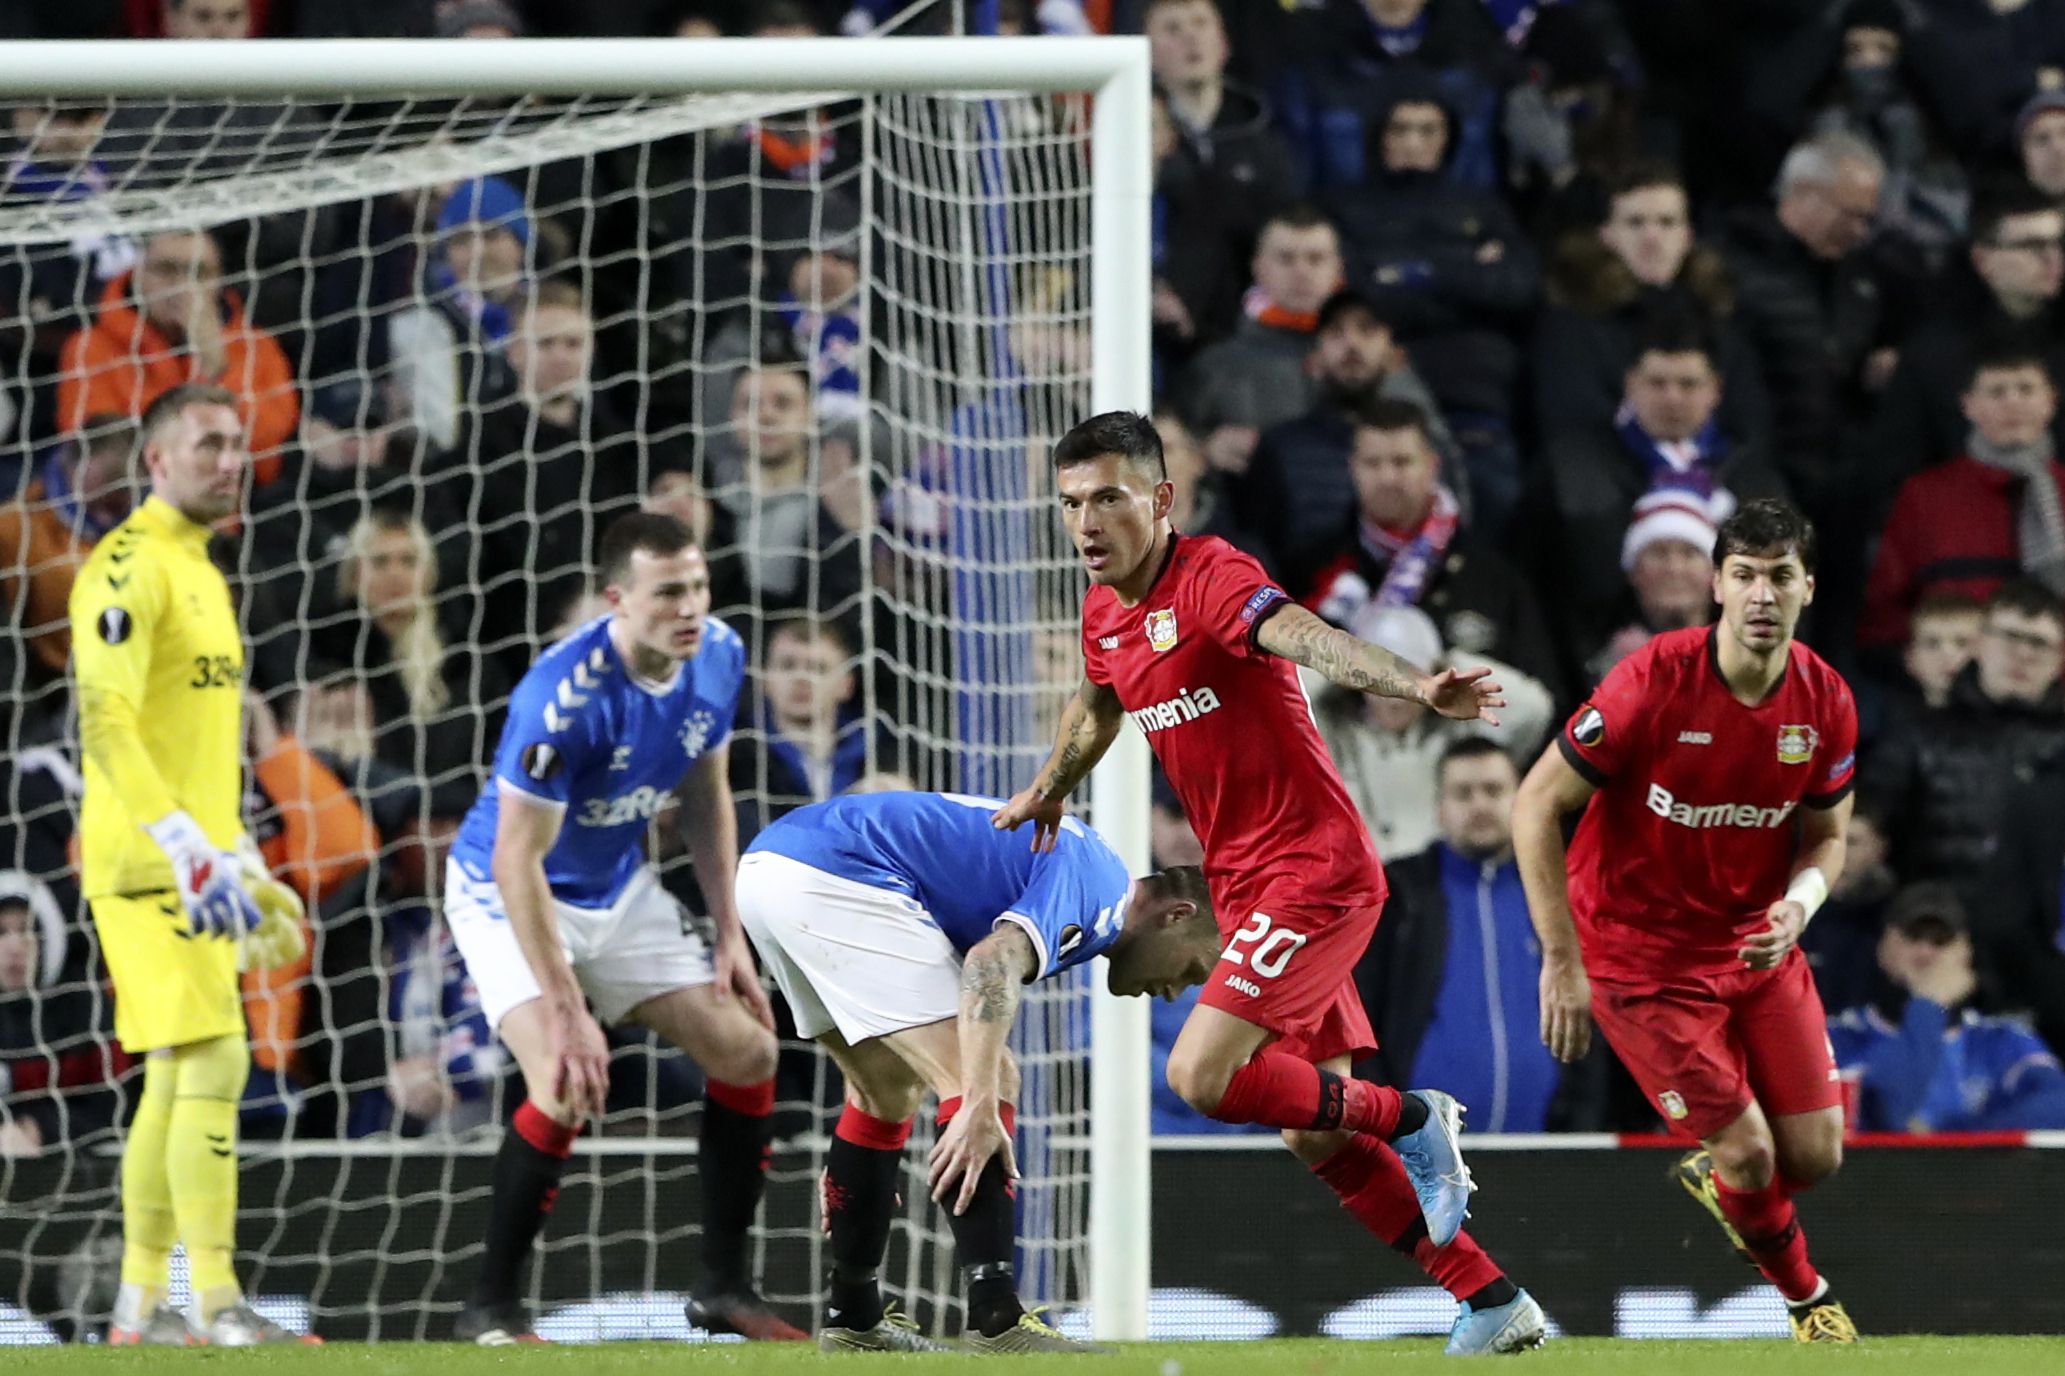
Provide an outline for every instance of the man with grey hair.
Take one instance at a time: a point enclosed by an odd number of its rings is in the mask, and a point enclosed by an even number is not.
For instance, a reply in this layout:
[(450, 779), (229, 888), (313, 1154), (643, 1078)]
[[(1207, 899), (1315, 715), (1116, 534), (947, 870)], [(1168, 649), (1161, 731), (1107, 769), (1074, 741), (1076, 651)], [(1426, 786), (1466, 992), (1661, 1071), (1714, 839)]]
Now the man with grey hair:
[[(1846, 133), (1830, 132), (1802, 141), (1786, 155), (1777, 178), (1773, 206), (1741, 209), (1728, 220), (1723, 252), (1738, 282), (1737, 324), (1759, 357), (1773, 412), (1773, 451), (1778, 468), (1823, 536), (1827, 591), (1841, 595), (1860, 582), (1868, 531), (1845, 498), (1854, 444), (1897, 361), (1898, 307), (1910, 294), (1895, 255), (1905, 251), (1889, 236), (1874, 236), (1884, 179), (1883, 163), (1870, 145)], [(1824, 625), (1848, 625), (1856, 609), (1831, 607), (1815, 608)]]

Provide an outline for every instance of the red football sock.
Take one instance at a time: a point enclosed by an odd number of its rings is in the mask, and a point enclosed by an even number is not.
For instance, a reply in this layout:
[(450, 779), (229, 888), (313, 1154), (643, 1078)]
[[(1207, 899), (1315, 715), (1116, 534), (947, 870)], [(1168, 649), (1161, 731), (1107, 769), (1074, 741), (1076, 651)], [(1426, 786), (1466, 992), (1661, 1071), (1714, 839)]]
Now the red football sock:
[(1381, 1241), (1411, 1255), (1424, 1271), (1460, 1300), (1504, 1277), (1501, 1269), (1467, 1233), (1461, 1233), (1446, 1247), (1436, 1248), (1426, 1234), (1421, 1207), (1401, 1162), (1386, 1142), (1368, 1134), (1356, 1134), (1342, 1150), (1312, 1167), (1313, 1173), (1339, 1196), (1344, 1207)]
[(1385, 1139), (1396, 1133), (1402, 1098), (1396, 1089), (1334, 1074), (1291, 1055), (1266, 1049), (1257, 1053), (1232, 1077), (1216, 1109), (1209, 1116), (1221, 1122), (1260, 1124), (1280, 1129), (1366, 1132)]
[(1812, 1296), (1821, 1279), (1809, 1260), (1806, 1240), (1787, 1190), (1776, 1178), (1759, 1190), (1736, 1190), (1716, 1175), (1714, 1181), (1721, 1211), (1733, 1225), (1762, 1272), (1789, 1302), (1800, 1302)]

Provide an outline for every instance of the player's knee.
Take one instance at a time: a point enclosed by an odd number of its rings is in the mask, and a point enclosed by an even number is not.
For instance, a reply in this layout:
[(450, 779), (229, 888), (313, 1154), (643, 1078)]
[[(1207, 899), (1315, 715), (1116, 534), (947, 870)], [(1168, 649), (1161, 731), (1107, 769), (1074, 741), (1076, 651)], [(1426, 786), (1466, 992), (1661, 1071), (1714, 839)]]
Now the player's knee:
[(895, 1123), (909, 1122), (918, 1112), (923, 1096), (923, 1086), (915, 1080), (906, 1083), (861, 1085), (850, 1076), (847, 1082), (847, 1101), (862, 1113), (881, 1121)]
[(1351, 1135), (1337, 1130), (1319, 1131), (1287, 1129), (1281, 1131), (1282, 1138), (1288, 1148), (1308, 1167), (1315, 1166), (1331, 1157), (1347, 1144)]
[(1734, 1188), (1756, 1190), (1767, 1186), (1776, 1175), (1777, 1159), (1774, 1145), (1767, 1135), (1758, 1134), (1737, 1140), (1715, 1142), (1710, 1148), (1716, 1170)]
[(1166, 1078), (1170, 1088), (1188, 1105), (1198, 1112), (1209, 1116), (1217, 1111), (1231, 1079), (1231, 1072), (1216, 1061), (1186, 1052), (1180, 1043), (1172, 1052), (1166, 1067)]
[(1843, 1157), (1842, 1143), (1839, 1134), (1831, 1134), (1813, 1141), (1799, 1144), (1789, 1144), (1779, 1165), (1788, 1181), (1798, 1187), (1811, 1186), (1829, 1178), (1841, 1168)]
[(705, 1067), (707, 1073), (725, 1083), (744, 1085), (758, 1084), (773, 1077), (778, 1059), (778, 1045), (773, 1033), (755, 1023), (749, 1031), (730, 1040), (717, 1058), (722, 1064), (713, 1064)]

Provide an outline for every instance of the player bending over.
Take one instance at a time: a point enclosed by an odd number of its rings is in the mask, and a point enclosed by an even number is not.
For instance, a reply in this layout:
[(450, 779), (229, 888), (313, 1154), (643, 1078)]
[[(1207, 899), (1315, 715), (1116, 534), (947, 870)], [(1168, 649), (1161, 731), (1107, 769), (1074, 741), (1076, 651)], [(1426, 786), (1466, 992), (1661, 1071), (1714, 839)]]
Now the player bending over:
[[(237, 1113), (250, 1062), (238, 967), (283, 965), (302, 951), (300, 900), (269, 877), (241, 821), (244, 651), (228, 586), (206, 551), (212, 527), (239, 507), (248, 457), (238, 395), (220, 386), (186, 383), (154, 400), (142, 419), (143, 455), (152, 494), (97, 546), (77, 576), (69, 602), (84, 777), (80, 838), (83, 886), (115, 989), (116, 1035), (145, 1065), (143, 1089), (124, 1141), (121, 1176), (124, 1259), (108, 1343), (235, 1346), (316, 1341), (287, 1331), (245, 1304), (233, 1267), (238, 1188)], [(194, 1298), (190, 1317), (168, 1304), (170, 1256), (176, 1243), (187, 1250)]]
[[(1437, 1090), (1406, 1092), (1351, 1078), (1352, 1057), (1374, 1049), (1374, 1035), (1352, 976), (1382, 910), (1387, 885), (1371, 839), (1319, 738), (1293, 664), (1309, 666), (1340, 686), (1419, 702), (1453, 718), (1471, 719), (1503, 704), (1484, 669), (1427, 676), (1398, 658), (1333, 627), (1291, 601), (1254, 560), (1217, 538), (1177, 535), (1159, 435), (1145, 417), (1113, 411), (1080, 423), (1055, 447), (1054, 464), (1063, 519), (1091, 577), (1081, 620), (1087, 674), (1062, 719), (1057, 747), (1032, 784), (995, 815), (1001, 829), (1035, 822), (1034, 848), (1053, 844), (1065, 799), (1108, 748), (1129, 714), (1146, 735), (1200, 840), (1225, 950), (1168, 1059), (1169, 1085), (1196, 1109), (1220, 1121), (1270, 1125), (1372, 1234), (1413, 1258), (1462, 1304), (1447, 1350), (1456, 1355), (1538, 1346), (1546, 1331), (1542, 1312), (1461, 1229), (1471, 1185), (1458, 1146), (1460, 1107)], [(1394, 560), (1390, 577), (1404, 584), (1426, 577), (1429, 552), (1413, 543)]]
[[(1515, 849), (1542, 949), (1542, 1038), (1566, 1062), (1585, 1054), (1593, 1020), (1661, 1113), (1704, 1143), (1680, 1162), (1677, 1176), (1788, 1301), (1794, 1335), (1802, 1342), (1855, 1342), (1857, 1329), (1810, 1262), (1792, 1197), (1839, 1168), (1843, 1125), (1840, 1088), (1821, 1003), (1797, 941), (1843, 866), (1857, 727), (1852, 693), (1839, 675), (1792, 634), (1814, 591), (1814, 529), (1785, 503), (1766, 499), (1748, 504), (1720, 525), (1713, 558), (1720, 624), (1661, 634), (1610, 672), (1526, 778), (1515, 803)], [(1566, 858), (1561, 818), (1585, 809)]]
[[(670, 516), (634, 512), (605, 531), (598, 558), (610, 610), (543, 652), (513, 693), (492, 782), (465, 817), (446, 868), (447, 919), (488, 1018), (519, 1062), (528, 1089), (496, 1158), (482, 1265), (456, 1335), (486, 1345), (536, 1340), (518, 1299), (520, 1278), (583, 1120), (603, 1107), (610, 1059), (599, 1022), (638, 1022), (688, 1052), (709, 1077), (699, 1160), (704, 1271), (687, 1312), (694, 1325), (758, 1339), (805, 1340), (758, 1298), (746, 1273), (746, 1237), (764, 1192), (776, 1058), (771, 1012), (731, 902), (738, 843), (725, 747), (743, 677), (744, 646), (730, 627), (711, 617), (707, 566), (688, 529)], [(647, 825), (679, 784), (688, 851), (716, 928), (713, 952), (641, 856)]]
[(1038, 854), (989, 825), (998, 800), (926, 792), (844, 797), (791, 812), (757, 836), (738, 867), (739, 918), (792, 1008), (799, 1034), (821, 1041), (846, 1075), (847, 1100), (828, 1155), (824, 1195), (833, 1264), (820, 1344), (826, 1350), (924, 1351), (938, 1348), (885, 1306), (878, 1287), (905, 1144), (924, 1089), (939, 1095), (939, 1134), (929, 1161), (933, 1197), (951, 1205), (949, 1218), (967, 1291), (967, 1344), (978, 1352), (1089, 1351), (1022, 1309), (1014, 1284), (1013, 1130), (1018, 1074), (1005, 1049), (1025, 985), (1105, 954), (1111, 991), (1120, 995), (1171, 994), (1204, 981), (1220, 952), (1208, 894), (1197, 869), (1174, 869), (1131, 883), (1121, 860), (1098, 834), (1072, 819), (1062, 820), (1054, 847)]

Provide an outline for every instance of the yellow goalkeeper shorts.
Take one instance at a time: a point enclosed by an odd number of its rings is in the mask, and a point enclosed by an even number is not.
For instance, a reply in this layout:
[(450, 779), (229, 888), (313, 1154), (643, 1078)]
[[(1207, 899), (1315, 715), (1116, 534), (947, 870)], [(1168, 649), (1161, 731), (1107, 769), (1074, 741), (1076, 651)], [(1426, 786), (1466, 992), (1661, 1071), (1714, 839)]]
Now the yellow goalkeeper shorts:
[(247, 1033), (239, 980), (237, 943), (230, 938), (194, 936), (189, 930), (186, 915), (174, 892), (169, 891), (135, 896), (107, 896), (91, 900), (90, 907), (115, 990), (115, 1032), (124, 1049), (133, 1054)]

